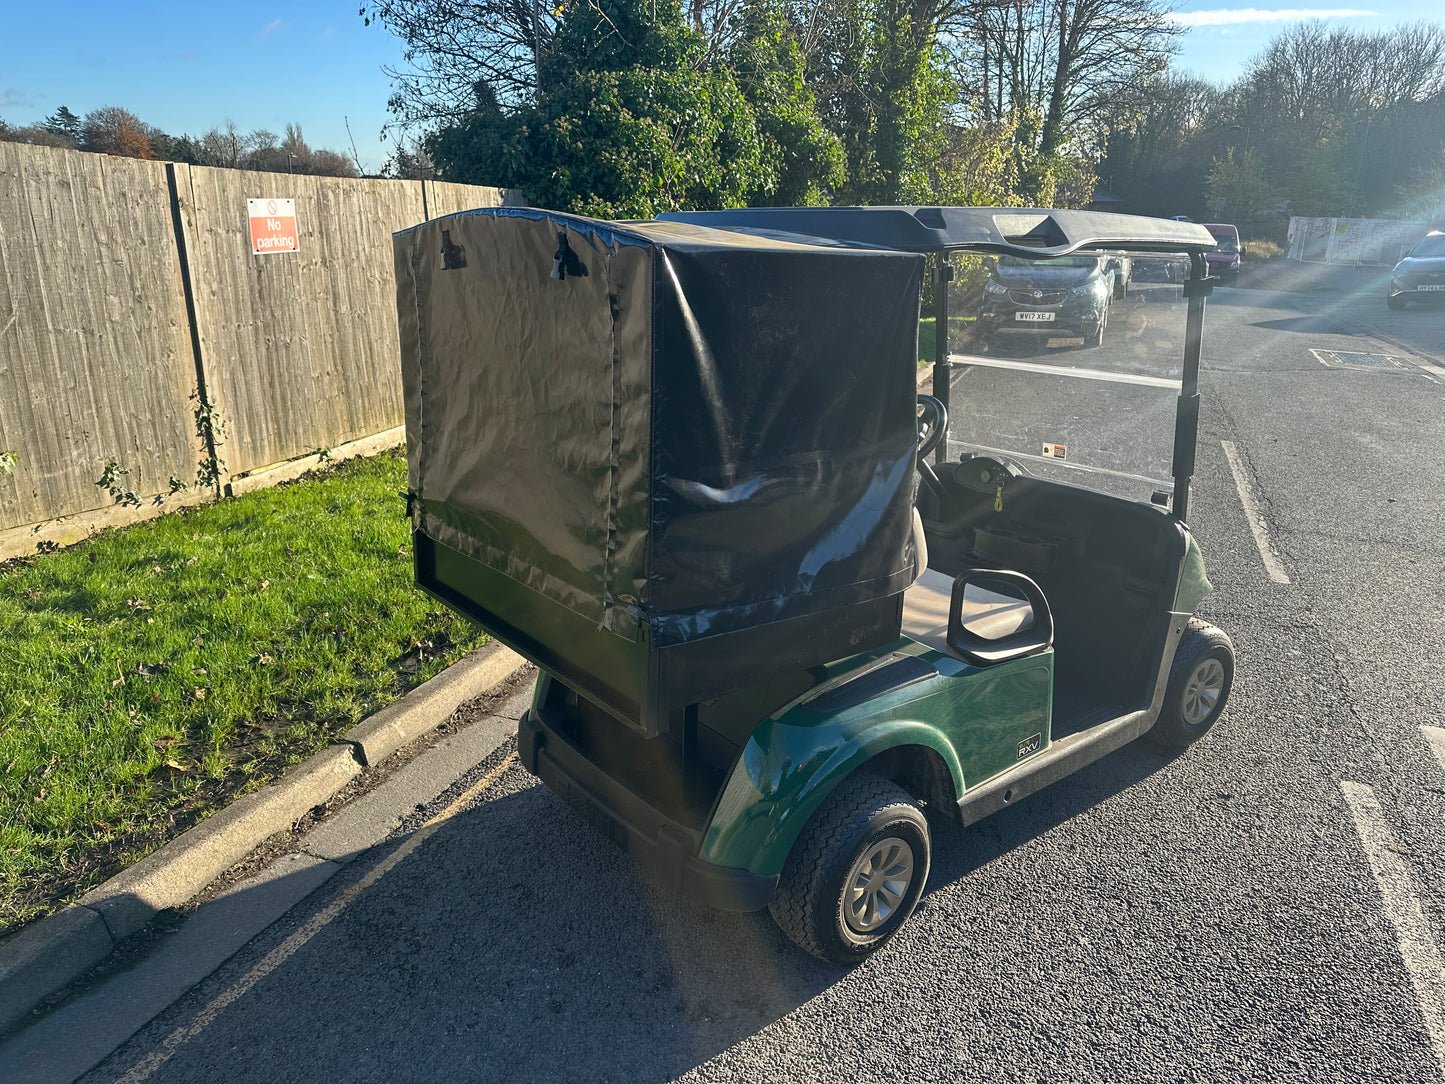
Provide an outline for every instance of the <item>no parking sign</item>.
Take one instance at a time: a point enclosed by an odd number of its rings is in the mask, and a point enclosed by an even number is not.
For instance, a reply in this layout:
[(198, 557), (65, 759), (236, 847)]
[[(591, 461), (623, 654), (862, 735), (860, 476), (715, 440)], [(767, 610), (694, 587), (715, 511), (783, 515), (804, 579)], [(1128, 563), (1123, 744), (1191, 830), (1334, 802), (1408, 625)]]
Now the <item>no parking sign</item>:
[(262, 199), (247, 199), (252, 253), (257, 255), (299, 251), (299, 246), (294, 199)]

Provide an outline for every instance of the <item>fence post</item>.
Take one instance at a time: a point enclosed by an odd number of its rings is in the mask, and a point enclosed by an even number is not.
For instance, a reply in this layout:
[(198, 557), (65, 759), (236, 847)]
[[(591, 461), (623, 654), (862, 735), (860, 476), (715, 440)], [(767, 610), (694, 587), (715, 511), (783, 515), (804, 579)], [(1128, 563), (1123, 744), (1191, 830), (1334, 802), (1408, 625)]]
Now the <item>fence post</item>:
[(204, 439), (206, 460), (198, 467), (197, 480), (199, 484), (209, 484), (215, 491), (217, 498), (221, 497), (221, 477), (222, 465), (216, 450), (216, 436), (214, 424), (214, 411), (209, 399), (190, 266), (188, 257), (185, 225), (180, 203), (176, 163), (167, 163), (165, 168), (170, 201), (172, 218), (195, 370), (197, 407), (195, 411), (197, 434)]

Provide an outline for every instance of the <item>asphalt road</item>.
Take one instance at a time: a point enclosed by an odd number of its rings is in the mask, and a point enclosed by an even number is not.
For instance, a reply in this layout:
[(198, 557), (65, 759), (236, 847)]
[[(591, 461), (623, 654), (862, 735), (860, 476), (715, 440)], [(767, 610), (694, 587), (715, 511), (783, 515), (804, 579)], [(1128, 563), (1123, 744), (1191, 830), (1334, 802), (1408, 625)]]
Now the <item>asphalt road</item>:
[[(1445, 993), (1438, 955), (1445, 914), (1445, 772), (1420, 728), (1445, 722), (1445, 377), (1421, 366), (1445, 364), (1445, 311), (1388, 313), (1377, 299), (1220, 290), (1210, 304), (1203, 382), (1205, 403), (1191, 519), (1216, 587), (1202, 611), (1235, 638), (1239, 672), (1227, 715), (1208, 739), (1178, 758), (1136, 744), (966, 831), (937, 823), (931, 884), (918, 912), (888, 950), (849, 972), (797, 953), (767, 918), (702, 911), (652, 887), (620, 853), (499, 752), (384, 845), (352, 864), (117, 1050), (85, 1080), (613, 1080), (1440, 1081)], [(1167, 302), (1145, 300), (1112, 322), (1110, 342), (1122, 344)], [(1043, 347), (1040, 364), (1113, 365), (1101, 351)], [(1322, 362), (1311, 350), (1385, 354), (1399, 360), (1367, 368)], [(400, 861), (396, 851), (427, 818), (449, 811)], [(1243, 508), (1241, 485), (1264, 518), (1258, 542)], [(1148, 353), (1131, 347), (1115, 360), (1124, 369)], [(1119, 385), (1077, 382), (1090, 394)]]

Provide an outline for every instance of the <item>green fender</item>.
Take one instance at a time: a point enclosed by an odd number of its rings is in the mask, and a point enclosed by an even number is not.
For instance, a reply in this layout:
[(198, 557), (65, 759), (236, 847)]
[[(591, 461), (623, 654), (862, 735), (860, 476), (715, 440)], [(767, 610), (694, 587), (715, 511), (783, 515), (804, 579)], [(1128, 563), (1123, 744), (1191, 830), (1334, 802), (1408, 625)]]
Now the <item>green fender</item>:
[(1186, 553), (1183, 562), (1173, 608), (1174, 613), (1193, 614), (1204, 597), (1213, 589), (1207, 577), (1201, 551), (1192, 534), (1189, 533)]
[(907, 700), (888, 709), (876, 699), (831, 716), (812, 713), (805, 706), (795, 707), (776, 718), (764, 721), (753, 734), (733, 768), (704, 837), (698, 857), (712, 863), (765, 875), (779, 874), (803, 825), (837, 783), (866, 761), (890, 748), (918, 745), (937, 751), (951, 774), (956, 794), (963, 794), (964, 782), (958, 753), (940, 728), (922, 719), (932, 692), (948, 680), (935, 677), (910, 688)]

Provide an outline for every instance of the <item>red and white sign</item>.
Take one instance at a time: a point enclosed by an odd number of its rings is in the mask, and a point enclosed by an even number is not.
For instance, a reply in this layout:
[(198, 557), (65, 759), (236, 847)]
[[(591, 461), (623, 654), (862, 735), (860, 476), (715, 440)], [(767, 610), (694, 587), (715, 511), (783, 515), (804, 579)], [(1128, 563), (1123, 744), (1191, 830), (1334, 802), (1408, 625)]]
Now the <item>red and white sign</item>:
[(257, 255), (299, 251), (299, 246), (294, 199), (247, 199), (252, 253)]

